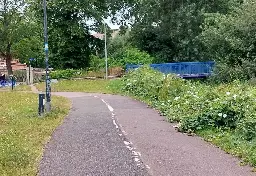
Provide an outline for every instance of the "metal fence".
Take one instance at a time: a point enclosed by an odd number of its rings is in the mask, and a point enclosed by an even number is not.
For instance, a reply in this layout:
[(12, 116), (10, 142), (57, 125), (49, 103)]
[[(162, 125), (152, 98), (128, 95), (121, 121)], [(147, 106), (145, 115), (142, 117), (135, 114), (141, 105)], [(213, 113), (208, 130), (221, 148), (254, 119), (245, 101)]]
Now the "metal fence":
[[(181, 77), (184, 78), (200, 78), (207, 77), (211, 75), (216, 62), (210, 61), (206, 62), (179, 62), (175, 63), (155, 64), (151, 64), (150, 67), (159, 71), (165, 74), (169, 74), (171, 73), (176, 74)], [(126, 66), (126, 71), (128, 71), (136, 69), (142, 66), (143, 65), (132, 65), (130, 64)]]

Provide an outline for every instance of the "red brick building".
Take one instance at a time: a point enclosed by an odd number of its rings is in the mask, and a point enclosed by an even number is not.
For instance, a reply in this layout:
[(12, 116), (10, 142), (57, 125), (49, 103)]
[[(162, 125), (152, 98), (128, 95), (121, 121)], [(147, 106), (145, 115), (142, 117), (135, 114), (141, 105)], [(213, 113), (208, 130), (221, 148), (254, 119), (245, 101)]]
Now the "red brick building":
[[(25, 70), (27, 66), (28, 65), (20, 63), (18, 59), (13, 59), (11, 62), (12, 67), (13, 71), (18, 70)], [(7, 70), (6, 62), (5, 59), (1, 59), (0, 57), (0, 69), (3, 70)]]

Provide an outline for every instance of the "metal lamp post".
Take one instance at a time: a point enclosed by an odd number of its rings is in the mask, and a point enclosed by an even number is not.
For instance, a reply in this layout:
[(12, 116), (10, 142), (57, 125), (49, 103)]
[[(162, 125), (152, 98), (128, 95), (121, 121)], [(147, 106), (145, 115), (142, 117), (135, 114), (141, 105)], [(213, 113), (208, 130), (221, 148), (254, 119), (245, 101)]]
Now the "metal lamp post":
[(45, 56), (46, 72), (46, 81), (45, 79), (46, 85), (46, 99), (45, 108), (46, 112), (50, 112), (51, 110), (51, 90), (49, 70), (49, 53), (48, 40), (47, 19), (47, 7), (46, 0), (43, 0), (44, 19), (44, 42)]
[(107, 80), (108, 78), (108, 63), (107, 48), (107, 35), (106, 28), (106, 24), (104, 21), (104, 30), (105, 36), (104, 34), (105, 38), (105, 63), (106, 71), (106, 75), (105, 76)]

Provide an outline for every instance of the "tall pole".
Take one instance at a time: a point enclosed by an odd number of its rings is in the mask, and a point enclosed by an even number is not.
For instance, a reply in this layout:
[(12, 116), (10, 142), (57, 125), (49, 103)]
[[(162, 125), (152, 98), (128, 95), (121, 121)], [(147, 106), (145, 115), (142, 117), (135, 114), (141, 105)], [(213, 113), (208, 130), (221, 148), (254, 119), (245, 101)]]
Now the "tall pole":
[(46, 85), (46, 101), (45, 106), (46, 112), (50, 112), (51, 110), (51, 90), (49, 70), (49, 53), (48, 40), (47, 19), (47, 7), (46, 0), (43, 0), (44, 17), (44, 40), (45, 56), (46, 72), (46, 81), (45, 79)]
[(106, 28), (106, 24), (104, 21), (104, 26), (105, 36), (104, 34), (105, 38), (105, 62), (106, 72), (106, 76), (105, 76), (107, 80), (108, 78), (108, 63), (107, 48), (107, 35)]
[(31, 81), (31, 61), (29, 59), (29, 74), (28, 85), (32, 84), (31, 83), (30, 79)]

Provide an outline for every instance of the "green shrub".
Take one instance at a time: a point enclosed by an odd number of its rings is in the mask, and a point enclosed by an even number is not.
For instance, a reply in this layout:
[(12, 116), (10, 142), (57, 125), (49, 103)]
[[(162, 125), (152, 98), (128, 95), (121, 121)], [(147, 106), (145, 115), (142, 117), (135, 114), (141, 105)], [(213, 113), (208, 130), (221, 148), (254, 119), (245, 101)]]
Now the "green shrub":
[(180, 130), (186, 132), (196, 132), (203, 129), (218, 128), (224, 129), (239, 130), (245, 139), (250, 140), (255, 137), (254, 131), (256, 118), (252, 114), (256, 113), (256, 103), (254, 103), (255, 95), (253, 88), (248, 85), (243, 84), (237, 81), (227, 84), (209, 85), (198, 82), (186, 81), (174, 75), (165, 75), (148, 67), (142, 67), (134, 71), (133, 71), (123, 78), (123, 91), (127, 93), (145, 100), (153, 106), (160, 110), (163, 115), (167, 115), (169, 121), (176, 121), (180, 122)]
[[(115, 67), (119, 67), (126, 68), (124, 67), (128, 64), (143, 65), (151, 64), (154, 62), (155, 58), (152, 57), (147, 53), (143, 51), (141, 51), (136, 48), (133, 48), (129, 47), (127, 48), (123, 48), (123, 50), (119, 52), (114, 55), (110, 55), (110, 57), (108, 57), (108, 67), (111, 68)], [(100, 71), (100, 70), (105, 68), (105, 58), (101, 58), (97, 56), (93, 55), (90, 56), (90, 61), (89, 66), (90, 64), (89, 71)]]
[(81, 74), (81, 71), (71, 69), (67, 69), (65, 70), (60, 70), (52, 71), (50, 74), (51, 79), (70, 79), (77, 76), (77, 75)]
[[(223, 85), (211, 88), (207, 87), (208, 91), (212, 92), (209, 98), (209, 94), (201, 95), (202, 97), (200, 101), (204, 105), (199, 108), (199, 113), (195, 114), (191, 114), (186, 118), (182, 118), (181, 129), (184, 131), (190, 130), (191, 131), (195, 131), (199, 129), (207, 128), (211, 127), (220, 128), (225, 128), (236, 129), (237, 125), (240, 120), (245, 118), (245, 115), (247, 111), (247, 105), (250, 104), (253, 100), (247, 92), (250, 90), (241, 91), (243, 90), (240, 86), (235, 83), (226, 86), (226, 90)], [(195, 118), (198, 123), (194, 123), (193, 125), (189, 124), (192, 118), (192, 122)]]
[(91, 55), (90, 58), (89, 67), (90, 65), (89, 70), (92, 71), (98, 71), (103, 68), (105, 67), (105, 59), (99, 57), (94, 55)]
[(256, 139), (256, 115), (254, 114), (248, 114), (248, 116), (243, 119), (241, 119), (240, 123), (239, 121), (238, 130), (236, 130), (240, 133), (238, 134), (241, 134), (244, 139), (250, 141), (254, 139)]
[(110, 62), (110, 66), (120, 66), (124, 67), (128, 64), (137, 64), (142, 65), (147, 64), (151, 64), (156, 60), (147, 53), (143, 51), (141, 51), (136, 48), (128, 48), (123, 51), (123, 52), (116, 56), (111, 58), (109, 61)]
[(255, 148), (251, 148), (244, 150), (247, 146), (251, 147), (256, 140), (256, 92), (253, 87), (247, 84), (236, 81), (226, 84), (211, 84), (184, 80), (174, 75), (165, 75), (148, 67), (145, 66), (129, 73), (122, 79), (117, 82), (119, 85), (114, 86), (123, 92), (136, 97), (146, 102), (156, 108), (164, 115), (166, 115), (168, 120), (172, 122), (174, 121), (179, 122), (179, 131), (190, 133), (194, 132), (201, 135), (210, 140), (224, 149), (233, 153), (238, 156), (244, 158), (245, 162), (249, 162), (255, 166), (256, 166), (256, 155), (247, 156), (255, 151)]
[(240, 64), (229, 63), (229, 64), (222, 62), (217, 63), (215, 68), (214, 69), (214, 73), (212, 77), (210, 77), (210, 81), (216, 83), (229, 83), (234, 81), (235, 80), (241, 80), (245, 81), (250, 80), (249, 82), (253, 82), (256, 76), (256, 64), (255, 60), (251, 61), (251, 60), (242, 59)]
[(159, 91), (162, 85), (162, 81), (164, 80), (164, 75), (161, 73), (152, 69), (147, 66), (143, 66), (145, 67), (142, 67), (136, 71), (132, 71), (128, 76), (124, 77), (124, 82), (126, 83), (123, 88), (124, 91), (130, 93), (134, 95), (142, 98), (154, 100), (157, 99)]

